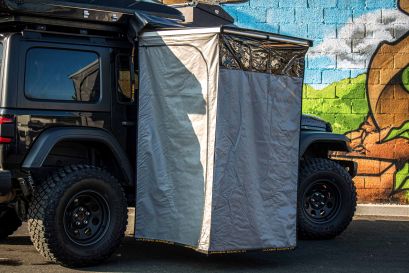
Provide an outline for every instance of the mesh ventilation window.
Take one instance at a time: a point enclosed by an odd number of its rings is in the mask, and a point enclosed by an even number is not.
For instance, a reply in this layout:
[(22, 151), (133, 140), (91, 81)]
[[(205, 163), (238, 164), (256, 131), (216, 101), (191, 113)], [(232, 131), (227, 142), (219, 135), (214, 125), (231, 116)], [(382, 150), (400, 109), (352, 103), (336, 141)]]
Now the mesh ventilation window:
[(304, 60), (305, 55), (308, 48), (289, 44), (280, 43), (268, 40), (262, 41), (238, 36), (234, 36), (223, 34), (220, 40), (220, 63), (223, 68), (258, 72), (295, 77), (303, 77), (305, 61)]

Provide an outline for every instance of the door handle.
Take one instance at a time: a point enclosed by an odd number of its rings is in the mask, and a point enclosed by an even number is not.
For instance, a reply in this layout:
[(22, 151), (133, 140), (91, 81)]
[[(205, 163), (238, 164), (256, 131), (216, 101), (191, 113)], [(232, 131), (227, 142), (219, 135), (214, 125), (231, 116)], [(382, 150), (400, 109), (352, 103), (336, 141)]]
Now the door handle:
[(136, 126), (136, 122), (128, 121), (122, 121), (121, 124), (126, 127), (132, 127)]

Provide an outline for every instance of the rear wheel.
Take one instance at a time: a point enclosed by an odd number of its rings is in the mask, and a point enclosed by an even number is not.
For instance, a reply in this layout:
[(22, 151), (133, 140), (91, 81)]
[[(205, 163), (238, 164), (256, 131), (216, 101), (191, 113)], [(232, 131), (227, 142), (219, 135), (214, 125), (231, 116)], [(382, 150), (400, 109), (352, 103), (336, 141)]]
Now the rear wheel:
[(298, 234), (301, 239), (330, 239), (342, 233), (347, 227), (352, 220), (356, 206), (356, 190), (350, 175), (341, 165), (328, 159), (315, 158), (317, 159), (311, 159), (302, 163), (300, 171), (300, 181), (298, 193)]
[(16, 212), (14, 208), (6, 207), (0, 207), (0, 240), (3, 240), (14, 233), (22, 224), (22, 223)]
[(57, 262), (70, 267), (79, 267), (97, 264), (108, 258), (117, 248), (123, 239), (127, 222), (127, 203), (122, 188), (116, 179), (106, 171), (97, 167), (82, 165), (76, 165), (61, 169), (52, 175), (43, 183), (37, 187), (30, 205), (28, 222), (31, 238), (37, 250), (48, 260)]

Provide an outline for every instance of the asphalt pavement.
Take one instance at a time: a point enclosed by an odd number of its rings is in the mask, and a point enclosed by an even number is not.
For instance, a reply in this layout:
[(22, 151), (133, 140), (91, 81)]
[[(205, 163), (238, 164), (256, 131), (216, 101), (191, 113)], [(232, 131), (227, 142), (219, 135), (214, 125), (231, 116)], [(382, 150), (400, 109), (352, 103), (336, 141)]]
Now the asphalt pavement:
[(372, 273), (383, 272), (392, 273), (409, 272), (409, 223), (408, 218), (389, 218), (383, 219), (362, 217), (354, 220), (346, 232), (334, 240), (322, 241), (300, 241), (296, 250), (270, 253), (260, 252), (206, 256), (185, 248), (167, 245), (134, 241), (131, 237), (127, 237), (118, 252), (110, 259), (100, 266), (78, 270), (68, 269), (55, 264), (46, 262), (34, 249), (27, 234), (27, 228), (24, 224), (14, 236), (0, 243), (0, 272), (28, 272), (32, 273), (39, 272), (43, 273), (66, 272), (200, 272), (286, 272), (307, 273), (322, 272), (328, 273), (337, 272)]

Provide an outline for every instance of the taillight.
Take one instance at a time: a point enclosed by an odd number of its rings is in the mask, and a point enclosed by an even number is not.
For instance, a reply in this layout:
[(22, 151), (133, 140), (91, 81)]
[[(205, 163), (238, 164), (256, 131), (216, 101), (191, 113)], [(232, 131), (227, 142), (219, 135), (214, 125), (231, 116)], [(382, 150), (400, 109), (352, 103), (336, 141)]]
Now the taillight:
[(0, 116), (0, 145), (1, 143), (4, 144), (11, 143), (13, 139), (15, 132), (14, 122), (14, 118), (9, 116)]
[(0, 143), (11, 143), (12, 142), (12, 138), (2, 137), (0, 137)]
[(4, 124), (13, 123), (14, 121), (14, 119), (9, 117), (0, 117), (0, 124)]

